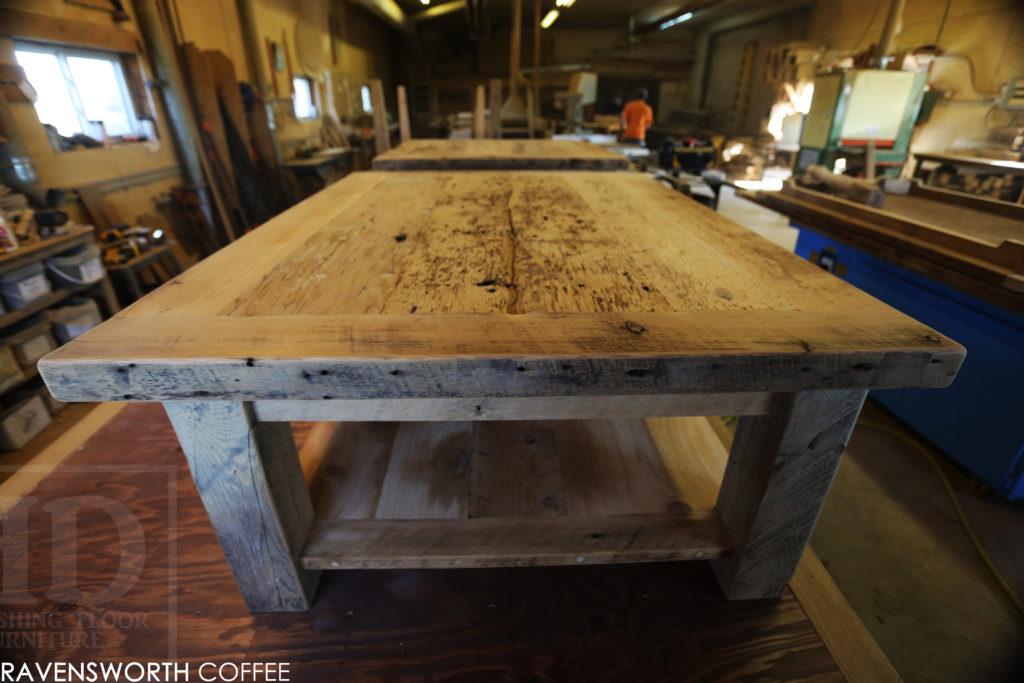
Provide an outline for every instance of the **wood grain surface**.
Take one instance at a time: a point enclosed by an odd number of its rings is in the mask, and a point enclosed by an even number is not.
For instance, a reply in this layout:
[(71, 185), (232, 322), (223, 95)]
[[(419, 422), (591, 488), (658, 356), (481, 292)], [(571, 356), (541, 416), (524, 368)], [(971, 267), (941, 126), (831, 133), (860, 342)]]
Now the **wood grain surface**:
[[(25, 603), (5, 605), (4, 657), (12, 662), (163, 660), (199, 662), (288, 661), (295, 681), (376, 680), (787, 680), (842, 681), (838, 668), (796, 599), (788, 590), (778, 601), (728, 602), (722, 598), (706, 563), (666, 563), (476, 570), (375, 570), (325, 574), (316, 602), (309, 613), (251, 614), (242, 600), (187, 469), (185, 459), (160, 405), (130, 405), (16, 506), (17, 514), (6, 519), (3, 546), (7, 582), (29, 568)], [(75, 537), (67, 524), (54, 531), (45, 505), (84, 495), (103, 496), (124, 504), (139, 523), (142, 536), (123, 535), (105, 510), (81, 508)], [(45, 592), (63, 584), (53, 577), (52, 543), (60, 550), (78, 538), (78, 582), (85, 593)], [(123, 563), (131, 584), (123, 594), (100, 604), (90, 604), (89, 597), (112, 581)], [(26, 521), (24, 533), (9, 525), (20, 514)], [(309, 431), (308, 425), (294, 431), (301, 442)], [(104, 625), (120, 617), (122, 626)]]
[(176, 278), (105, 323), (42, 360), (39, 368), (55, 396), (67, 400), (287, 399), (427, 397), (724, 392), (946, 385), (953, 379), (964, 352), (957, 344), (715, 213), (641, 175), (591, 172), (366, 173), (354, 174), (286, 212)]
[[(504, 422), (338, 423), (334, 435), (320, 444), (324, 451), (314, 456), (319, 466), (312, 478), (316, 521), (302, 553), (304, 567), (324, 569), (440, 567), (482, 567), (650, 561), (720, 557), (732, 544), (716, 514), (705, 508), (696, 512), (674, 487), (658, 447), (643, 420), (508, 421)], [(664, 457), (684, 458), (671, 452)]]
[[(568, 140), (514, 140), (484, 139), (462, 140), (419, 139), (403, 142), (397, 147), (374, 158), (372, 164), (374, 170), (382, 171), (469, 170), (576, 170), (609, 171), (625, 170), (629, 168), (629, 160), (625, 157), (587, 142)], [(482, 111), (483, 95), (477, 90), (477, 108)]]

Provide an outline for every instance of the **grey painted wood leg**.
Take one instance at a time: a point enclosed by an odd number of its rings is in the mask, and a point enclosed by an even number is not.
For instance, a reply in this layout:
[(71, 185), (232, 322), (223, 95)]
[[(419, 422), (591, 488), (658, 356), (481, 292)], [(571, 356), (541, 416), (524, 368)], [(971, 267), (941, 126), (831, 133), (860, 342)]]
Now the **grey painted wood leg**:
[(250, 403), (225, 401), (198, 401), (194, 402), (168, 402), (164, 404), (186, 456), (195, 482), (242, 595), (251, 611), (300, 611), (309, 609), (320, 573), (301, 568), (299, 554), (313, 520), (312, 504), (302, 473), (289, 423), (261, 423), (256, 420)]
[(769, 598), (782, 595), (799, 562), (812, 531), (867, 393), (867, 391), (813, 391), (778, 395), (774, 398), (775, 408), (770, 415), (745, 416), (740, 419), (716, 506), (733, 539), (735, 550), (731, 556), (713, 561), (713, 567), (725, 595), (731, 599)]

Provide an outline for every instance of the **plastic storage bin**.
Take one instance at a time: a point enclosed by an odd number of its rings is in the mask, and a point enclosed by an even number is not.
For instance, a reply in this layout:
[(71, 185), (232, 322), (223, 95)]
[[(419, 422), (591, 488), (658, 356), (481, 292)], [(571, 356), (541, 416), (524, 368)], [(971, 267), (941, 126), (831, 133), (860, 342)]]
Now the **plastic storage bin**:
[(67, 305), (61, 307), (48, 310), (47, 314), (53, 326), (53, 332), (60, 344), (64, 344), (100, 323), (102, 319), (99, 309), (95, 301), (91, 299), (75, 297), (68, 300)]
[(11, 349), (18, 362), (23, 366), (33, 366), (43, 355), (58, 347), (51, 332), (51, 323), (45, 316), (37, 315), (18, 324), (6, 328), (0, 341)]
[(102, 264), (100, 251), (94, 243), (81, 246), (45, 260), (46, 266), (50, 273), (51, 280), (58, 288), (71, 288), (95, 283), (103, 278), (105, 272)]
[(39, 389), (39, 395), (42, 399), (50, 414), (54, 416), (69, 405), (69, 403), (57, 400), (50, 393), (48, 389), (44, 386)]
[(0, 275), (0, 292), (9, 308), (13, 310), (19, 310), (52, 293), (51, 285), (45, 274), (45, 269), (41, 263), (36, 262), (21, 268)]
[(0, 346), (0, 393), (8, 388), (19, 383), (24, 379), (24, 375), (19, 364), (16, 359), (12, 350), (5, 346)]
[(15, 450), (23, 446), (52, 423), (51, 416), (38, 393), (24, 399), (0, 414), (0, 449), (7, 450)]

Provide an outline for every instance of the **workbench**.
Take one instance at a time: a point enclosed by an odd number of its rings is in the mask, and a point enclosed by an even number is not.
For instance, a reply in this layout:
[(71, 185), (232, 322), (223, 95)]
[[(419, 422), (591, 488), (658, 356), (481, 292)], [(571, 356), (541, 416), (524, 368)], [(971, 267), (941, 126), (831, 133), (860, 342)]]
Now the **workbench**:
[(630, 161), (624, 156), (583, 141), (563, 140), (417, 139), (406, 141), (373, 159), (372, 168), (378, 171), (444, 170), (628, 170)]
[[(957, 154), (931, 153), (915, 152), (914, 156), (915, 162), (913, 177), (931, 185), (936, 185), (938, 177), (943, 168), (950, 168), (963, 175), (1002, 176), (1006, 183), (1000, 192), (998, 198), (1018, 203), (1024, 202), (1024, 182), (1021, 177), (1024, 176), (1024, 162), (1005, 159), (999, 159)], [(953, 188), (954, 190), (969, 188)]]
[(1024, 347), (1024, 206), (911, 183), (906, 194), (886, 193), (882, 208), (874, 208), (789, 183), (779, 192), (740, 193), (750, 199), (789, 216), (799, 231), (796, 253), (906, 313), (957, 339), (970, 351), (955, 384), (944, 392), (878, 391), (873, 397), (1001, 494), (1009, 498), (1024, 498), (1024, 433), (1019, 426), (1024, 404), (1020, 389), (1024, 382), (1021, 351)]
[[(780, 597), (800, 558), (867, 392), (874, 388), (947, 386), (965, 356), (960, 345), (640, 173), (560, 172), (370, 172), (353, 174), (263, 225), (40, 362), (40, 371), (56, 398), (67, 401), (163, 401), (240, 591), (252, 611), (308, 610), (322, 570), (514, 566), (709, 559), (727, 598)], [(742, 415), (713, 510), (682, 497), (670, 482), (682, 452), (672, 439), (656, 440), (643, 418), (664, 415)], [(312, 491), (305, 483), (289, 422), (345, 422), (331, 482)]]

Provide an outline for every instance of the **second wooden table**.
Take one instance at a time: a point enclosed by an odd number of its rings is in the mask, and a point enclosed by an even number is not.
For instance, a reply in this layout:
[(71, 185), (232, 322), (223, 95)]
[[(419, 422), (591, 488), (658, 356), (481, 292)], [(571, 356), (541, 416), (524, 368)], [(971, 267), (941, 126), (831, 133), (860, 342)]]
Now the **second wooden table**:
[(403, 142), (397, 147), (373, 158), (373, 169), (383, 171), (440, 170), (600, 170), (604, 171), (625, 170), (629, 168), (629, 161), (626, 157), (586, 142), (566, 140), (479, 140), (419, 139)]
[[(301, 610), (309, 606), (321, 569), (367, 567), (464, 567), (714, 558), (714, 569), (729, 598), (780, 596), (800, 558), (868, 389), (879, 387), (942, 387), (952, 381), (965, 354), (961, 346), (643, 175), (581, 172), (371, 173), (354, 174), (272, 220), (40, 362), (41, 372), (58, 400), (164, 401), (242, 594), (252, 610)], [(695, 509), (668, 486), (674, 448), (651, 439), (644, 416), (742, 414), (715, 510)], [(322, 500), (307, 491), (288, 421), (402, 421), (402, 425), (356, 425), (338, 442), (353, 451)]]

